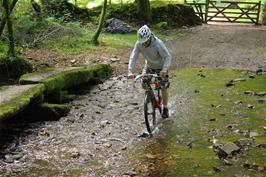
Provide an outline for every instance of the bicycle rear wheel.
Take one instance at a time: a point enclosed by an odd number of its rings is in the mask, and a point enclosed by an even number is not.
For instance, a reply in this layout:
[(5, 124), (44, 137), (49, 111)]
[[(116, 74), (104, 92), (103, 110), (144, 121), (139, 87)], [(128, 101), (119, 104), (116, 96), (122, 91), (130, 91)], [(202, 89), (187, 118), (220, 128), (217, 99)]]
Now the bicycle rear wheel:
[(156, 125), (156, 118), (155, 105), (155, 101), (154, 94), (150, 92), (146, 92), (145, 94), (144, 105), (144, 111), (145, 121), (146, 127), (149, 133), (153, 133), (151, 132), (155, 129)]

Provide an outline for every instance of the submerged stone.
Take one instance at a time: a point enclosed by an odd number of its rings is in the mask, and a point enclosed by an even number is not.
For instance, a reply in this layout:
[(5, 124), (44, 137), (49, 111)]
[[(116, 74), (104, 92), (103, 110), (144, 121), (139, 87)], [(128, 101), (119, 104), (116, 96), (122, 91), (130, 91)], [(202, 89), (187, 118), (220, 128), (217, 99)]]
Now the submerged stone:
[(252, 91), (244, 91), (244, 94), (249, 95), (256, 95), (256, 92)]
[(232, 80), (229, 81), (229, 82), (225, 84), (227, 86), (225, 87), (230, 87), (235, 85), (234, 81)]
[(7, 163), (13, 163), (15, 159), (14, 160), (13, 156), (8, 154), (9, 155), (5, 155), (5, 157), (4, 161)]
[(246, 106), (250, 109), (254, 109), (256, 107), (253, 105), (249, 104)]
[(137, 176), (137, 173), (134, 171), (130, 171), (126, 172), (122, 175), (126, 175), (132, 177)]
[(256, 100), (258, 101), (256, 102), (262, 103), (262, 104), (266, 102), (266, 98), (261, 98)]
[(243, 81), (246, 81), (246, 79), (244, 78), (239, 78), (232, 80), (235, 82)]
[(255, 94), (257, 95), (255, 96), (262, 96), (260, 97), (266, 96), (266, 92), (259, 92)]
[(236, 143), (230, 142), (218, 148), (218, 155), (225, 157), (234, 153), (234, 152), (238, 152), (240, 149), (240, 147), (235, 144)]
[(260, 135), (256, 132), (250, 132), (249, 135), (249, 137), (255, 137)]
[(254, 79), (255, 77), (255, 75), (249, 75), (249, 78)]
[(213, 169), (215, 172), (221, 172), (222, 171), (221, 168), (217, 167), (214, 166)]
[(266, 69), (263, 69), (261, 68), (257, 70), (256, 73), (258, 75), (266, 74)]

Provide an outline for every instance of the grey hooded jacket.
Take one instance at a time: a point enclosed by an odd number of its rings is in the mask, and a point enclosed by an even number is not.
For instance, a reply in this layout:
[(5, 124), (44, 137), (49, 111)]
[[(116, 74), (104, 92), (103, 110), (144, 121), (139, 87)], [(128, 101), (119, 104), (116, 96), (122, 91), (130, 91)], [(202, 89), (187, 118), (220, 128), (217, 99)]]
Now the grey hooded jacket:
[(148, 67), (152, 69), (161, 69), (168, 70), (170, 66), (172, 57), (171, 56), (163, 42), (158, 38), (154, 36), (152, 36), (152, 40), (150, 46), (146, 47), (144, 47), (141, 43), (137, 41), (135, 44), (134, 48), (131, 53), (129, 61), (128, 69), (129, 73), (133, 73), (133, 72), (135, 68), (137, 59), (138, 59), (139, 53), (142, 53), (145, 59), (145, 67), (143, 68), (147, 68)]

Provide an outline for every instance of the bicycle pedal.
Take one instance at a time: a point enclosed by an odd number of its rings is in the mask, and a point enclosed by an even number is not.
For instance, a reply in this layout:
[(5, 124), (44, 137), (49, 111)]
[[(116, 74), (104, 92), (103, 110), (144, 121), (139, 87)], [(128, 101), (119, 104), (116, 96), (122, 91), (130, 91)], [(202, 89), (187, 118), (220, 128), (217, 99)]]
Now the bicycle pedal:
[(150, 136), (150, 134), (146, 132), (144, 132), (140, 134), (139, 133), (138, 138), (145, 138)]

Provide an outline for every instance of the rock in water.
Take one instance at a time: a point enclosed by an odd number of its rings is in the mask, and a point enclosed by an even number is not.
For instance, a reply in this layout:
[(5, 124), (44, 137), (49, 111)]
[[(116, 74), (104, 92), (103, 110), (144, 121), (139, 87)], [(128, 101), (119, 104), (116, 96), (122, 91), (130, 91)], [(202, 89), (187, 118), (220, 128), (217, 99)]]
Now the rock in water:
[(240, 149), (240, 147), (235, 144), (236, 143), (230, 142), (218, 148), (218, 152), (217, 152), (219, 156), (225, 157), (235, 152), (238, 152)]

